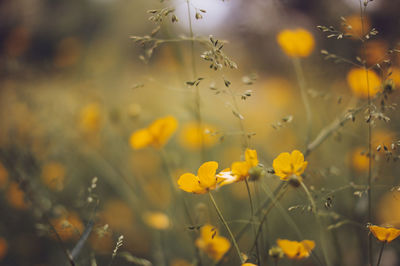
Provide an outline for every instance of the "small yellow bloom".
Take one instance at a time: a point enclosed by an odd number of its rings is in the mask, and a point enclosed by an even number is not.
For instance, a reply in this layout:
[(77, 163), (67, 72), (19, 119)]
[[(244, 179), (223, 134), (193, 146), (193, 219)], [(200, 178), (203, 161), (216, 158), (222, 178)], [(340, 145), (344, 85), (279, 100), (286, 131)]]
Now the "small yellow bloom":
[(354, 95), (365, 100), (368, 96), (368, 87), (369, 91), (370, 97), (374, 97), (380, 90), (381, 84), (381, 80), (379, 76), (375, 72), (371, 70), (367, 70), (368, 74), (368, 84), (366, 79), (367, 75), (365, 70), (361, 68), (353, 68), (348, 72), (347, 77), (347, 82)]
[(315, 246), (315, 242), (311, 240), (304, 240), (300, 242), (296, 241), (292, 241), (285, 239), (278, 239), (277, 242), (278, 245), (289, 259), (300, 259), (309, 257), (311, 252), (314, 248)]
[(172, 116), (165, 116), (167, 117), (160, 118), (156, 120), (146, 128), (140, 129), (136, 131), (131, 135), (130, 140), (130, 145), (135, 149), (141, 149), (150, 146), (157, 148), (161, 148), (167, 143), (171, 136), (176, 130), (178, 123), (176, 119)]
[(354, 170), (355, 170), (358, 172), (363, 172), (368, 171), (369, 167), (369, 157), (364, 149), (360, 147), (356, 148), (352, 151), (350, 156), (351, 164)]
[(308, 31), (304, 29), (300, 28), (295, 30), (289, 30), (287, 29), (280, 32), (277, 36), (277, 41), (283, 51), (290, 57), (306, 57), (310, 55), (314, 48), (315, 44), (314, 38), (312, 34)]
[(8, 189), (6, 193), (7, 200), (10, 205), (15, 208), (20, 210), (24, 210), (28, 208), (29, 206), (28, 202), (26, 200), (25, 196), (25, 192), (22, 190), (17, 182), (11, 182), (8, 187)]
[(231, 169), (227, 168), (222, 171), (217, 175), (219, 184), (221, 186), (241, 181), (249, 177), (250, 175), (250, 171), (253, 167), (257, 166), (259, 162), (258, 159), (256, 150), (246, 149), (245, 154), (245, 161), (240, 161), (232, 163), (231, 168)]
[(297, 150), (293, 150), (291, 154), (287, 152), (281, 153), (278, 157), (273, 160), (273, 167), (276, 175), (280, 177), (280, 179), (285, 181), (289, 180), (292, 175), (299, 176), (304, 172), (309, 162), (304, 161), (304, 156), (301, 152)]
[(170, 225), (170, 221), (168, 217), (168, 216), (161, 212), (146, 212), (143, 218), (146, 224), (151, 227), (158, 230), (164, 230), (168, 229)]
[(198, 248), (206, 253), (210, 257), (216, 261), (220, 260), (223, 256), (230, 248), (230, 242), (224, 237), (218, 235), (218, 230), (214, 226), (207, 224), (202, 227), (200, 232), (200, 236), (195, 243)]
[(62, 190), (64, 187), (65, 172), (66, 172), (65, 168), (62, 164), (55, 162), (50, 162), (52, 163), (45, 164), (43, 167), (41, 177), (43, 183), (51, 189), (54, 190)]
[(187, 192), (198, 194), (202, 194), (206, 193), (211, 190), (215, 189), (217, 184), (216, 170), (218, 169), (218, 163), (214, 161), (210, 161), (202, 164), (198, 170), (197, 176), (191, 173), (186, 173), (180, 176), (178, 182), (179, 188)]
[(96, 103), (92, 103), (87, 105), (81, 110), (80, 115), (80, 125), (83, 131), (87, 133), (94, 133), (96, 132), (100, 129), (101, 125), (101, 113), (100, 106)]
[(77, 214), (73, 212), (69, 213), (67, 213), (60, 216), (62, 217), (55, 218), (50, 221), (52, 225), (61, 239), (64, 241), (73, 240), (75, 240), (79, 238), (81, 233), (83, 232), (84, 226), (81, 220)]
[(214, 136), (210, 133), (217, 131), (212, 125), (202, 124), (200, 127), (198, 123), (192, 122), (194, 123), (189, 123), (184, 126), (181, 132), (180, 137), (180, 142), (183, 147), (193, 150), (200, 149), (204, 144), (204, 147), (211, 147), (218, 142), (218, 137)]
[(245, 263), (240, 266), (258, 266), (256, 264), (250, 263)]
[(400, 230), (395, 228), (389, 227), (391, 228), (382, 227), (374, 225), (369, 226), (369, 228), (370, 231), (379, 241), (384, 242), (390, 243), (391, 242), (395, 239), (400, 236)]

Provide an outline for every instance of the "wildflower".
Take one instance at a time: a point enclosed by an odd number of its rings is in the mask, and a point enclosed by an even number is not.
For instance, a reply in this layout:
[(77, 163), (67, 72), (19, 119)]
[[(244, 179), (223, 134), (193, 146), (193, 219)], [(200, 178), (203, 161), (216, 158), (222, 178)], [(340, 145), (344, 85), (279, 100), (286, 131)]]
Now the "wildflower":
[(6, 256), (8, 249), (8, 245), (6, 240), (2, 237), (0, 237), (0, 260), (4, 258)]
[(97, 132), (100, 128), (101, 124), (101, 113), (99, 105), (96, 103), (92, 103), (87, 105), (81, 110), (80, 115), (80, 125), (83, 131), (87, 133), (93, 133)]
[(224, 237), (218, 235), (218, 230), (211, 225), (207, 224), (201, 228), (200, 232), (200, 236), (195, 243), (197, 247), (203, 251), (210, 257), (216, 261), (220, 260), (223, 256), (230, 248), (230, 242)]
[(217, 137), (211, 135), (211, 133), (217, 131), (213, 126), (204, 124), (200, 125), (197, 123), (187, 123), (183, 128), (180, 135), (180, 141), (183, 146), (189, 149), (195, 150), (201, 148), (203, 144), (205, 148), (206, 147), (210, 147), (214, 145), (218, 141)]
[(361, 68), (353, 68), (348, 72), (347, 77), (347, 82), (350, 88), (354, 95), (365, 100), (368, 96), (368, 89), (370, 97), (373, 97), (379, 92), (381, 84), (381, 80), (375, 72), (371, 70), (367, 70), (368, 74), (368, 83), (367, 80), (366, 70)]
[(245, 263), (240, 266), (258, 266), (256, 264), (250, 263)]
[(377, 210), (378, 214), (377, 216), (379, 223), (384, 224), (390, 224), (396, 227), (400, 228), (400, 211), (399, 213), (400, 205), (400, 187), (394, 187), (393, 190), (384, 194), (379, 201), (379, 204)]
[(287, 29), (280, 32), (277, 36), (277, 41), (283, 51), (290, 57), (306, 57), (310, 55), (314, 48), (315, 44), (314, 38), (310, 32), (304, 29), (300, 28), (295, 30), (289, 30)]
[(203, 194), (207, 192), (216, 188), (217, 182), (216, 171), (218, 167), (218, 163), (214, 161), (210, 161), (204, 163), (199, 167), (197, 176), (191, 173), (186, 173), (180, 176), (178, 182), (179, 188), (187, 192), (198, 194)]
[(273, 167), (276, 175), (280, 177), (280, 179), (286, 181), (290, 180), (294, 176), (299, 177), (305, 170), (309, 162), (304, 161), (304, 156), (301, 152), (297, 150), (293, 150), (291, 154), (287, 152), (282, 153), (277, 156), (273, 161)]
[(15, 208), (20, 210), (24, 210), (28, 208), (28, 204), (25, 199), (25, 194), (23, 190), (21, 190), (18, 184), (19, 183), (13, 182), (11, 184), (10, 182), (7, 192), (7, 199), (10, 205)]
[(351, 164), (353, 168), (354, 169), (359, 172), (363, 172), (368, 171), (369, 167), (369, 157), (366, 153), (364, 148), (358, 147), (353, 150), (351, 154)]
[(245, 154), (245, 161), (240, 161), (232, 163), (231, 169), (227, 168), (222, 171), (217, 175), (219, 184), (221, 186), (244, 180), (252, 175), (256, 179), (263, 174), (261, 170), (255, 169), (259, 163), (256, 150), (246, 149)]
[(388, 227), (382, 227), (375, 225), (370, 225), (369, 228), (370, 231), (379, 241), (389, 243), (393, 241), (395, 239), (400, 236), (400, 230), (392, 227), (386, 228)]
[(8, 172), (7, 170), (1, 162), (0, 163), (0, 188), (4, 188), (8, 182)]
[(83, 232), (84, 226), (81, 220), (77, 214), (73, 212), (65, 214), (65, 213), (58, 218), (53, 219), (50, 221), (57, 233), (63, 241), (74, 240), (78, 239), (81, 233)]
[(176, 119), (172, 116), (165, 116), (167, 117), (160, 118), (156, 120), (152, 123), (146, 128), (140, 129), (136, 131), (131, 135), (130, 140), (130, 145), (135, 149), (141, 149), (150, 146), (152, 146), (156, 148), (160, 148), (164, 146), (168, 141), (171, 136), (175, 131), (177, 127), (178, 123)]
[(56, 162), (52, 162), (43, 166), (41, 177), (43, 183), (51, 189), (54, 190), (62, 190), (64, 186), (65, 170), (64, 166), (61, 164)]
[(296, 241), (292, 241), (284, 239), (278, 239), (277, 242), (278, 245), (282, 250), (287, 257), (291, 259), (300, 259), (309, 257), (311, 252), (314, 248), (315, 246), (315, 242), (311, 240), (304, 240), (300, 242)]
[(146, 212), (143, 218), (146, 224), (151, 227), (158, 230), (163, 230), (168, 229), (170, 225), (170, 221), (168, 217), (168, 216), (161, 212)]

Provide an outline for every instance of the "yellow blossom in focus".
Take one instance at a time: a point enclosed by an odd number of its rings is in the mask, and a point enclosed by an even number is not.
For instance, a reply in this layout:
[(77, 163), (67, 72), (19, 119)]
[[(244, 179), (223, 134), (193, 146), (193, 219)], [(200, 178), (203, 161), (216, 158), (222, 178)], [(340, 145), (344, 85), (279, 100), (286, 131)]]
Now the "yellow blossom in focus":
[(28, 208), (28, 204), (25, 199), (25, 195), (24, 191), (20, 188), (18, 183), (14, 182), (13, 182), (9, 184), (8, 189), (6, 193), (7, 200), (10, 205), (15, 208), (20, 210), (24, 210)]
[(130, 144), (132, 148), (137, 149), (141, 149), (150, 146), (157, 148), (161, 148), (167, 143), (171, 136), (176, 130), (178, 123), (176, 119), (172, 116), (165, 116), (167, 117), (160, 118), (156, 120), (152, 123), (146, 128), (140, 129), (136, 131), (131, 135), (130, 140)]
[(193, 150), (200, 149), (204, 144), (204, 147), (210, 147), (217, 143), (218, 139), (217, 137), (211, 135), (211, 133), (217, 131), (214, 127), (210, 125), (202, 124), (201, 126), (197, 123), (187, 123), (183, 128), (180, 134), (180, 142), (182, 146)]
[(230, 242), (224, 237), (218, 235), (218, 230), (211, 225), (207, 224), (202, 227), (200, 232), (200, 236), (195, 243), (198, 248), (204, 252), (211, 258), (216, 261), (219, 261), (223, 256), (230, 248)]
[(92, 103), (87, 105), (81, 110), (80, 115), (80, 125), (83, 131), (87, 133), (94, 133), (98, 131), (100, 129), (101, 125), (101, 115), (100, 106), (96, 103)]
[(364, 17), (363, 20), (364, 25), (362, 25), (362, 22), (359, 14), (355, 14), (345, 17), (346, 20), (346, 24), (351, 27), (344, 27), (344, 29), (343, 29), (346, 34), (350, 34), (355, 39), (363, 37), (366, 33), (370, 31), (371, 26), (368, 18)]
[(381, 84), (381, 80), (379, 76), (375, 72), (371, 70), (367, 70), (368, 74), (368, 84), (366, 76), (367, 78), (366, 70), (361, 68), (353, 68), (348, 72), (347, 77), (347, 82), (350, 88), (354, 95), (365, 100), (368, 96), (368, 88), (370, 97), (374, 97), (380, 90)]
[(7, 170), (1, 162), (0, 163), (0, 188), (4, 188), (8, 182), (8, 172)]
[(286, 29), (280, 32), (277, 36), (277, 41), (283, 51), (290, 57), (306, 57), (310, 55), (314, 48), (315, 44), (314, 38), (312, 34), (308, 31), (304, 29), (300, 28), (299, 29), (291, 30)]
[(72, 213), (62, 215), (61, 217), (53, 219), (50, 221), (57, 233), (63, 241), (74, 240), (79, 239), (80, 236), (83, 231), (84, 227), (83, 223), (79, 217), (76, 213), (70, 212)]
[(294, 175), (299, 177), (305, 170), (309, 162), (304, 161), (304, 156), (301, 152), (297, 150), (293, 150), (292, 153), (285, 152), (278, 155), (273, 161), (273, 167), (276, 175), (280, 177), (280, 179), (286, 181), (290, 179), (290, 177)]
[(258, 266), (256, 264), (250, 263), (245, 263), (240, 266)]
[(145, 213), (143, 218), (146, 224), (151, 227), (158, 230), (165, 230), (169, 228), (170, 226), (170, 221), (168, 217), (168, 216), (161, 212), (148, 212), (146, 213)]
[(43, 183), (51, 189), (54, 190), (62, 190), (64, 186), (65, 170), (64, 166), (61, 164), (56, 162), (52, 162), (43, 166), (41, 177)]
[(278, 245), (282, 250), (287, 257), (291, 259), (300, 259), (309, 257), (311, 252), (314, 248), (315, 246), (315, 242), (311, 240), (304, 240), (300, 242), (296, 241), (292, 241), (285, 239), (278, 239), (277, 242)]
[(197, 176), (191, 173), (186, 173), (180, 176), (178, 182), (179, 188), (187, 192), (198, 194), (202, 194), (206, 193), (211, 190), (215, 189), (217, 184), (216, 170), (218, 169), (218, 163), (214, 161), (204, 162), (199, 168), (198, 171)]
[(219, 185), (221, 186), (241, 181), (249, 177), (250, 175), (250, 169), (258, 165), (259, 162), (258, 159), (256, 150), (246, 149), (245, 154), (245, 161), (240, 161), (232, 163), (231, 168), (232, 169), (225, 169), (218, 174), (217, 176)]
[(395, 228), (389, 227), (391, 228), (382, 227), (374, 225), (369, 226), (369, 228), (370, 231), (379, 241), (384, 242), (390, 243), (391, 242), (395, 239), (400, 236), (400, 230)]

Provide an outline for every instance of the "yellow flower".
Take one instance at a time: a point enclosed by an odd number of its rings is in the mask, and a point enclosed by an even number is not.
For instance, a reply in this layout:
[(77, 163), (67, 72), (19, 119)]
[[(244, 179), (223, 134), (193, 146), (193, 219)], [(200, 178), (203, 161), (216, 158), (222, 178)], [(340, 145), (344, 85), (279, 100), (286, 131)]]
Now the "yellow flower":
[(101, 113), (99, 105), (96, 103), (86, 105), (81, 111), (80, 116), (80, 125), (83, 131), (87, 133), (92, 133), (96, 132), (100, 129), (101, 125)]
[(54, 190), (62, 190), (64, 186), (65, 172), (66, 172), (65, 168), (62, 164), (55, 162), (50, 162), (52, 163), (45, 164), (43, 167), (41, 177), (43, 183), (51, 189)]
[(19, 184), (15, 182), (11, 182), (8, 187), (8, 189), (6, 193), (7, 200), (10, 205), (15, 208), (20, 210), (24, 210), (28, 208), (30, 206), (29, 205), (25, 198), (25, 192), (20, 188)]
[(170, 225), (170, 221), (168, 217), (168, 216), (161, 212), (148, 212), (144, 214), (144, 217), (143, 217), (146, 224), (151, 227), (158, 230), (163, 230), (168, 229)]
[(368, 171), (369, 165), (369, 158), (364, 148), (358, 147), (353, 150), (351, 154), (351, 162), (352, 166), (355, 170), (359, 172), (363, 172)]
[(81, 233), (83, 232), (84, 226), (81, 220), (77, 214), (73, 212), (69, 213), (65, 213), (59, 217), (55, 218), (50, 221), (59, 236), (63, 241), (74, 240), (78, 239)]
[(258, 159), (256, 150), (246, 149), (245, 154), (245, 161), (240, 161), (232, 163), (231, 167), (231, 171), (229, 168), (225, 169), (218, 174), (217, 176), (220, 187), (221, 186), (241, 181), (249, 177), (250, 175), (250, 171), (253, 167), (257, 166), (259, 162)]
[(175, 131), (177, 127), (178, 123), (176, 119), (172, 116), (165, 116), (167, 117), (160, 118), (156, 120), (152, 123), (146, 128), (140, 129), (136, 131), (131, 135), (130, 140), (130, 145), (135, 149), (139, 149), (147, 147), (152, 146), (156, 148), (160, 148), (166, 144), (171, 136)]
[(391, 242), (395, 239), (400, 236), (400, 230), (395, 228), (389, 227), (391, 228), (382, 227), (374, 225), (369, 226), (369, 228), (370, 231), (379, 241), (384, 242), (390, 243)]
[(280, 177), (280, 179), (285, 181), (289, 180), (292, 175), (299, 176), (303, 173), (307, 166), (308, 162), (304, 160), (304, 156), (301, 152), (297, 150), (293, 150), (291, 154), (287, 152), (281, 153), (278, 157), (273, 160), (273, 167), (276, 175)]
[(245, 263), (240, 266), (258, 266), (256, 264), (250, 263)]
[(180, 139), (181, 145), (186, 148), (194, 150), (199, 149), (203, 145), (206, 147), (210, 147), (214, 145), (218, 141), (217, 137), (211, 135), (211, 133), (217, 131), (214, 127), (210, 125), (202, 124), (200, 127), (198, 123), (192, 122), (194, 123), (189, 123), (184, 126), (182, 130), (180, 135)]
[(220, 260), (223, 256), (230, 248), (230, 242), (224, 237), (218, 235), (218, 230), (211, 225), (207, 224), (202, 227), (200, 232), (200, 236), (195, 243), (197, 247), (203, 251), (210, 257), (216, 261)]
[(203, 194), (207, 192), (216, 188), (217, 182), (216, 171), (218, 167), (218, 163), (214, 161), (210, 161), (204, 163), (199, 167), (197, 176), (191, 173), (186, 173), (180, 176), (178, 182), (179, 188), (187, 192), (198, 194)]
[(311, 240), (304, 240), (300, 242), (296, 241), (292, 241), (284, 239), (278, 239), (277, 242), (278, 245), (289, 259), (300, 259), (309, 257), (311, 252), (314, 248), (315, 246), (315, 242)]
[(347, 77), (347, 82), (354, 95), (365, 100), (368, 96), (368, 87), (370, 96), (371, 97), (375, 96), (379, 92), (381, 84), (381, 80), (378, 75), (373, 71), (368, 69), (368, 84), (366, 77), (366, 71), (361, 68), (353, 68), (348, 72)]
[(277, 41), (283, 51), (290, 57), (306, 57), (310, 55), (314, 48), (315, 42), (312, 34), (308, 31), (304, 29), (300, 28), (295, 30), (289, 30), (287, 29), (280, 32), (277, 36)]

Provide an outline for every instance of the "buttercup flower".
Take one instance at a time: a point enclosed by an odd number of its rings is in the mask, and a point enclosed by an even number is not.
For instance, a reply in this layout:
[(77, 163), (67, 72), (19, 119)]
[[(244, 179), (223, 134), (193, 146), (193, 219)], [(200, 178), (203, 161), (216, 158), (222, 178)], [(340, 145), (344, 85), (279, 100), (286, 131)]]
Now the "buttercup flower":
[(202, 194), (206, 193), (211, 190), (215, 189), (217, 185), (216, 171), (218, 167), (218, 163), (214, 161), (210, 161), (202, 164), (198, 170), (197, 176), (191, 173), (186, 173), (180, 176), (178, 182), (179, 188), (187, 192), (198, 194)]
[(368, 84), (366, 77), (366, 71), (361, 68), (353, 68), (348, 72), (347, 77), (347, 82), (352, 91), (354, 95), (365, 100), (368, 96), (368, 87), (369, 91), (370, 97), (373, 97), (379, 92), (381, 84), (381, 80), (377, 74), (373, 70), (368, 70)]
[(184, 126), (179, 137), (181, 145), (187, 148), (195, 150), (201, 148), (202, 144), (206, 147), (210, 147), (214, 145), (218, 141), (217, 137), (211, 135), (211, 133), (217, 131), (214, 127), (210, 125), (202, 124), (200, 127), (198, 123), (194, 122), (193, 123), (189, 123)]
[(217, 175), (219, 184), (221, 186), (241, 181), (249, 177), (251, 173), (252, 168), (257, 166), (259, 162), (258, 159), (256, 150), (246, 149), (245, 154), (245, 161), (240, 161), (232, 163), (231, 169), (227, 168), (222, 171)]
[(370, 231), (379, 241), (389, 243), (393, 241), (395, 239), (400, 236), (400, 230), (395, 228), (389, 227), (389, 228), (377, 226), (376, 225), (372, 225), (368, 227)]
[(151, 227), (158, 230), (164, 230), (168, 229), (170, 225), (170, 221), (167, 215), (161, 212), (146, 212), (143, 218), (146, 224)]
[(205, 252), (208, 256), (216, 261), (220, 260), (223, 256), (230, 248), (230, 243), (227, 238), (218, 235), (218, 230), (211, 225), (207, 224), (202, 227), (200, 231), (200, 236), (195, 243), (198, 248)]
[(168, 141), (172, 135), (176, 130), (178, 123), (176, 119), (172, 116), (167, 116), (156, 120), (152, 123), (146, 128), (140, 129), (136, 131), (131, 135), (130, 140), (130, 145), (135, 149), (141, 149), (150, 146), (152, 146), (156, 148), (160, 148), (164, 146)]
[(314, 48), (315, 44), (314, 38), (310, 32), (304, 29), (300, 28), (295, 30), (289, 30), (287, 29), (280, 32), (277, 36), (277, 41), (283, 51), (290, 57), (306, 57), (310, 55)]
[(286, 181), (290, 179), (292, 175), (299, 176), (303, 173), (307, 166), (308, 162), (304, 160), (304, 156), (299, 150), (294, 150), (291, 154), (287, 152), (281, 153), (278, 157), (273, 160), (273, 167), (276, 175), (280, 177), (280, 179)]
[(285, 239), (278, 239), (277, 242), (278, 245), (289, 259), (300, 259), (309, 257), (311, 252), (314, 248), (315, 246), (315, 242), (311, 240), (304, 240), (300, 242), (296, 241), (292, 241)]

